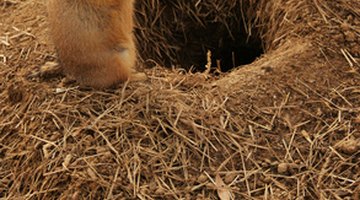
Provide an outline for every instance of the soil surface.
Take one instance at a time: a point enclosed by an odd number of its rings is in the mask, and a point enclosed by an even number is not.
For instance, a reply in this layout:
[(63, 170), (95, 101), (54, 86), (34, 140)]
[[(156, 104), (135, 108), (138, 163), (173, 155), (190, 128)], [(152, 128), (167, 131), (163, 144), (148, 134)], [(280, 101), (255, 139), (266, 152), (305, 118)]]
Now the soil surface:
[(148, 80), (121, 84), (117, 88), (101, 91), (78, 87), (77, 83), (68, 81), (57, 70), (48, 72), (48, 67), (57, 60), (53, 45), (48, 38), (45, 2), (36, 0), (0, 0), (0, 199), (229, 199), (359, 199), (360, 191), (360, 10), (359, 3), (333, 1), (318, 7), (316, 14), (307, 16), (313, 20), (305, 26), (295, 28), (285, 37), (281, 31), (273, 36), (275, 45), (251, 64), (234, 69), (230, 72), (217, 74), (191, 73), (181, 69), (171, 69), (160, 66), (140, 69), (148, 75)]

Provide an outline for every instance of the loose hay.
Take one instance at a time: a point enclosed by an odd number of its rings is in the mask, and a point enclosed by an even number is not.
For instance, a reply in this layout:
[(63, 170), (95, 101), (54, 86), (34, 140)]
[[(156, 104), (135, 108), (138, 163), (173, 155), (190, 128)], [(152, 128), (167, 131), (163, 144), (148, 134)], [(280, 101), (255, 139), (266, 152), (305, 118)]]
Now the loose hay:
[[(214, 7), (209, 10), (212, 21), (217, 14), (214, 9), (225, 5), (224, 10), (233, 9), (242, 2), (251, 14), (246, 14), (248, 27), (254, 28), (262, 39), (266, 52), (263, 57), (250, 65), (218, 77), (212, 77), (207, 74), (187, 73), (180, 69), (170, 70), (159, 67), (144, 69), (149, 77), (149, 81), (123, 84), (118, 90), (98, 91), (79, 89), (76, 85), (62, 82), (62, 77), (43, 78), (33, 75), (44, 63), (54, 60), (53, 47), (46, 41), (46, 26), (43, 2), (28, 0), (1, 3), (0, 21), (0, 44), (2, 59), (0, 66), (0, 179), (0, 198), (12, 199), (215, 199), (232, 197), (241, 199), (359, 199), (360, 184), (360, 97), (359, 55), (360, 13), (360, 2), (355, 0), (341, 1), (316, 0), (312, 1), (279, 0), (261, 1), (199, 1), (198, 8), (214, 2)], [(167, 60), (176, 63), (182, 55), (176, 55), (177, 40), (169, 41), (168, 12), (161, 12), (165, 6), (190, 6), (189, 13), (194, 16), (197, 1), (183, 1), (171, 3), (152, 1), (139, 5), (139, 9), (148, 12), (146, 25), (141, 31), (143, 57), (158, 61)], [(181, 26), (184, 22), (196, 27), (195, 20), (183, 21), (171, 22), (171, 26)], [(222, 19), (235, 20), (231, 13)], [(150, 27), (152, 21), (159, 29)]]

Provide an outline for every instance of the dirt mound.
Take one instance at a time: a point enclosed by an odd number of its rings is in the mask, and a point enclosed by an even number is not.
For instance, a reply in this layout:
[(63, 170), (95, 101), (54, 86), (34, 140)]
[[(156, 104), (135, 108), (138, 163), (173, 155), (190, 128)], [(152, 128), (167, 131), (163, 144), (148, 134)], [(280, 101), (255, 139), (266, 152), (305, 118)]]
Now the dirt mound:
[[(152, 67), (142, 69), (149, 77), (148, 81), (126, 83), (113, 90), (97, 91), (80, 88), (74, 83), (64, 82), (62, 76), (45, 76), (40, 69), (47, 62), (56, 60), (53, 47), (47, 38), (45, 2), (32, 0), (18, 1), (0, 1), (0, 106), (0, 198), (11, 199), (251, 199), (359, 199), (360, 167), (360, 81), (359, 70), (360, 2), (356, 0), (338, 1), (316, 0), (312, 1), (274, 0), (222, 1), (218, 0), (190, 1), (182, 0), (170, 2), (157, 0), (138, 3), (138, 26), (136, 30), (140, 54), (144, 63)], [(250, 64), (234, 69), (227, 73), (193, 73), (180, 68), (170, 69), (161, 66), (179, 65), (187, 69), (193, 65), (203, 71), (205, 65), (216, 67), (238, 66), (242, 53), (236, 50), (247, 46), (263, 50), (263, 54)], [(213, 57), (206, 57), (209, 49)]]

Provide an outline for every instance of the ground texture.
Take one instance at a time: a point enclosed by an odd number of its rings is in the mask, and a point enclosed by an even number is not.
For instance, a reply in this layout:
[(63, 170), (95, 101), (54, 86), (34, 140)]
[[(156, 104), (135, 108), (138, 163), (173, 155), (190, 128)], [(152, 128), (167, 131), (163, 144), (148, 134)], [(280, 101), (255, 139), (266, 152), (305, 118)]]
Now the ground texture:
[[(227, 73), (190, 73), (180, 69), (170, 69), (160, 65), (140, 69), (150, 77), (147, 81), (124, 83), (116, 89), (101, 91), (79, 88), (77, 84), (64, 81), (64, 76), (43, 73), (44, 63), (57, 60), (54, 49), (47, 37), (46, 9), (43, 1), (29, 0), (0, 0), (0, 199), (229, 199), (359, 199), (360, 185), (360, 2), (356, 0), (337, 1), (313, 0), (298, 1), (288, 0), (251, 1), (259, 12), (251, 23), (261, 26), (259, 33), (264, 41), (265, 54), (252, 63)], [(141, 57), (152, 58), (150, 53)], [(167, 48), (160, 41), (161, 48)]]

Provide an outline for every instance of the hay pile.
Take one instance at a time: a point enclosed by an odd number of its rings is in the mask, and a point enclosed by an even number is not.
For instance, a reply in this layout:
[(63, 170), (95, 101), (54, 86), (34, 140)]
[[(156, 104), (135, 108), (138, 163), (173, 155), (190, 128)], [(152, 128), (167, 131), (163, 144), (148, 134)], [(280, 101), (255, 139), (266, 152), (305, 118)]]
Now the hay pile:
[[(230, 33), (238, 27), (245, 25), (262, 39), (266, 54), (252, 64), (217, 77), (204, 73), (187, 73), (180, 69), (170, 70), (158, 66), (150, 69), (144, 69), (149, 77), (149, 81), (123, 84), (117, 90), (97, 91), (79, 89), (75, 84), (62, 82), (62, 76), (44, 77), (37, 75), (39, 67), (47, 61), (56, 60), (53, 48), (46, 38), (46, 15), (43, 2), (34, 0), (0, 2), (0, 73), (2, 77), (0, 87), (0, 198), (10, 199), (231, 199), (293, 199), (359, 199), (360, 184), (360, 83), (359, 68), (360, 2), (356, 0), (339, 1), (311, 0), (302, 1), (288, 0), (230, 1), (177, 1), (172, 3), (154, 0), (139, 4), (139, 24), (147, 24), (137, 30), (143, 58), (152, 59), (159, 63), (178, 63), (182, 56), (188, 56), (178, 49), (184, 41), (177, 33), (208, 25), (214, 21), (230, 26)], [(202, 54), (201, 44), (190, 48)], [(246, 18), (238, 18), (238, 10), (243, 12)]]

